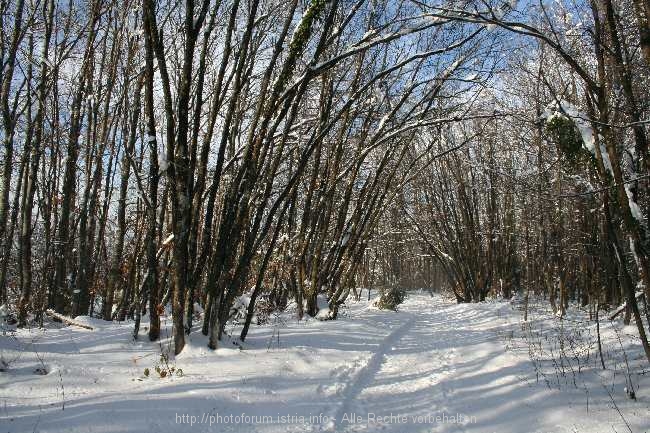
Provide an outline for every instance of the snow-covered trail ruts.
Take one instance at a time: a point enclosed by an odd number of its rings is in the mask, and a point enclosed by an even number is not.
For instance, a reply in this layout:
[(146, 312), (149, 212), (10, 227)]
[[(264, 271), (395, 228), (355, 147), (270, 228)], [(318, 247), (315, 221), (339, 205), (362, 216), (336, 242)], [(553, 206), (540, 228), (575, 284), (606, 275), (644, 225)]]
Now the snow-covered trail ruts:
[(584, 395), (580, 390), (550, 390), (541, 383), (536, 383), (529, 358), (506, 350), (504, 338), (518, 323), (518, 318), (507, 303), (453, 305), (437, 297), (419, 295), (410, 298), (393, 317), (365, 311), (366, 320), (377, 321), (376, 326), (387, 320), (389, 329), (367, 357), (344, 375), (335, 377), (344, 382), (337, 387), (342, 390), (331, 402), (336, 421), (320, 426), (320, 430), (342, 432), (392, 432), (396, 433), (435, 432), (604, 432), (627, 430), (612, 408), (593, 405), (586, 414), (583, 403)]
[[(392, 328), (376, 347), (366, 361), (346, 375), (344, 383), (338, 399), (331, 402), (336, 406), (335, 421), (320, 427), (325, 430), (352, 432), (371, 431), (432, 431), (440, 425), (450, 424), (451, 417), (458, 418), (459, 413), (450, 414), (446, 404), (453, 392), (446, 382), (455, 373), (456, 344), (448, 339), (449, 333), (438, 333), (441, 329), (455, 326), (451, 320), (449, 306), (436, 298), (422, 297), (419, 302), (409, 301), (392, 319), (398, 321), (387, 325)], [(462, 424), (454, 422), (454, 431), (464, 431), (463, 424), (473, 420), (463, 420)], [(370, 316), (380, 324), (387, 318), (380, 316)], [(489, 330), (483, 337), (488, 338)]]
[[(590, 393), (589, 412), (585, 412), (584, 390), (551, 390), (535, 379), (535, 374), (527, 355), (506, 350), (504, 337), (519, 326), (519, 318), (507, 302), (459, 305), (425, 293), (411, 293), (398, 312), (380, 311), (365, 301), (350, 304), (337, 321), (295, 320), (289, 313), (265, 326), (253, 327), (242, 351), (225, 341), (216, 353), (205, 348), (206, 340), (198, 331), (191, 334), (187, 346), (175, 362), (185, 376), (162, 379), (143, 376), (143, 368), (153, 369), (159, 356), (160, 345), (143, 340), (134, 343), (131, 339), (132, 324), (90, 320), (96, 331), (71, 328), (19, 331), (14, 338), (0, 338), (3, 359), (13, 360), (8, 372), (0, 373), (0, 432), (73, 432), (216, 432), (277, 433), (281, 432), (412, 433), (453, 432), (488, 433), (604, 432), (628, 431), (606, 396), (599, 400)], [(639, 403), (619, 401), (635, 433), (650, 431), (650, 417), (644, 392), (638, 394)], [(42, 362), (50, 371), (46, 376), (32, 374)], [(236, 336), (238, 329), (228, 329)]]
[(385, 338), (356, 375), (345, 384), (345, 390), (342, 394), (341, 399), (340, 406), (334, 418), (335, 421), (343, 420), (345, 413), (350, 411), (354, 406), (355, 402), (363, 392), (371, 387), (375, 382), (377, 374), (381, 371), (385, 364), (386, 359), (390, 357), (395, 345), (399, 343), (404, 336), (413, 326), (416, 320), (416, 316), (412, 316), (403, 324), (393, 331)]

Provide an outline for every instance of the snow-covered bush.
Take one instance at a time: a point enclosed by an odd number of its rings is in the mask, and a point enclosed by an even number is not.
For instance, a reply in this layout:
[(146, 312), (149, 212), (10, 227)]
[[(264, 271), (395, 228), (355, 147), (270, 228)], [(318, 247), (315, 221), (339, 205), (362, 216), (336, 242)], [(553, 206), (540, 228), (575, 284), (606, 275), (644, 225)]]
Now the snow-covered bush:
[[(268, 295), (264, 294), (257, 299), (254, 306), (254, 314), (252, 319), (252, 323), (259, 325), (267, 323), (271, 314), (276, 310), (276, 306), (271, 302)], [(243, 323), (246, 318), (251, 298), (249, 294), (244, 294), (235, 299), (233, 306), (231, 307), (229, 319), (234, 323)]]
[(407, 295), (405, 290), (400, 288), (389, 288), (391, 289), (382, 290), (381, 293), (380, 298), (376, 301), (375, 305), (380, 309), (397, 311), (398, 306), (404, 302)]

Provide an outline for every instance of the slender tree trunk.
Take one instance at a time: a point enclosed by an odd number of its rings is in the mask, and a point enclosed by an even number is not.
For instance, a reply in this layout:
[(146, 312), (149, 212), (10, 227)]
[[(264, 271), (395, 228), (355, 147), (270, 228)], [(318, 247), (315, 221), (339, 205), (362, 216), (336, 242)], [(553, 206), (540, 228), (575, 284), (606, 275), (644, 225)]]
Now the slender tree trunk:
[(24, 6), (24, 0), (17, 0), (13, 23), (14, 27), (9, 48), (6, 59), (3, 55), (3, 73), (0, 85), (0, 111), (2, 115), (3, 130), (3, 146), (4, 150), (0, 188), (0, 281), (0, 304), (7, 302), (6, 283), (6, 272), (10, 258), (10, 253), (12, 240), (7, 235), (7, 231), (9, 207), (9, 193), (13, 171), (14, 145), (14, 138), (16, 122), (16, 115), (15, 108), (10, 106), (10, 95), (14, 78), (14, 74), (20, 42), (24, 35), (22, 31)]
[[(149, 329), (149, 337), (150, 341), (158, 340), (160, 333), (160, 320), (159, 313), (160, 291), (158, 284), (158, 263), (155, 246), (157, 235), (157, 219), (159, 170), (158, 161), (158, 149), (156, 137), (156, 130), (153, 95), (154, 91), (154, 58), (153, 43), (150, 32), (145, 30), (145, 94), (144, 98), (146, 117), (147, 140), (149, 147), (149, 194), (150, 208), (148, 209), (146, 245), (148, 282), (150, 324)], [(150, 27), (149, 14), (144, 14), (144, 28)]]

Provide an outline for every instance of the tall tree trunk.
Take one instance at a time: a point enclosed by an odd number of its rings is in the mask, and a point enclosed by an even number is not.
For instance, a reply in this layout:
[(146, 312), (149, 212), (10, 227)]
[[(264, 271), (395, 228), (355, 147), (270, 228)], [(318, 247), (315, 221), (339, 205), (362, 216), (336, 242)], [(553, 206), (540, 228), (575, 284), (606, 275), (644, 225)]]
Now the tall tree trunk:
[[(158, 148), (157, 144), (153, 94), (154, 92), (154, 58), (153, 43), (150, 31), (145, 31), (145, 70), (144, 79), (145, 93), (144, 97), (146, 120), (147, 141), (149, 148), (149, 198), (150, 206), (148, 210), (146, 244), (148, 283), (150, 326), (148, 335), (151, 342), (158, 339), (160, 334), (160, 320), (159, 313), (160, 291), (158, 284), (158, 261), (156, 256), (157, 220), (159, 169), (158, 162)], [(151, 25), (148, 14), (144, 14), (144, 25), (146, 29)]]
[(54, 300), (53, 305), (56, 311), (66, 314), (71, 312), (71, 300), (73, 295), (72, 278), (69, 274), (68, 265), (71, 261), (73, 236), (71, 237), (73, 207), (76, 200), (76, 186), (77, 162), (79, 155), (79, 143), (84, 113), (82, 107), (87, 92), (88, 82), (92, 77), (94, 45), (96, 33), (96, 25), (99, 19), (101, 1), (95, 0), (90, 7), (91, 14), (86, 46), (77, 84), (70, 108), (70, 125), (67, 143), (64, 179), (61, 193), (62, 198), (58, 230), (57, 251), (55, 259), (55, 272), (52, 290)]
[(13, 170), (14, 144), (14, 138), (16, 122), (16, 108), (10, 106), (10, 97), (16, 63), (17, 54), (20, 47), (20, 42), (24, 35), (22, 30), (24, 6), (24, 0), (17, 0), (13, 23), (14, 27), (11, 38), (11, 43), (5, 60), (3, 55), (2, 80), (0, 84), (0, 112), (2, 116), (3, 130), (3, 144), (4, 150), (0, 190), (0, 266), (2, 270), (0, 274), (0, 304), (7, 302), (6, 283), (6, 271), (10, 257), (12, 239), (7, 236), (7, 229), (9, 206), (9, 193)]

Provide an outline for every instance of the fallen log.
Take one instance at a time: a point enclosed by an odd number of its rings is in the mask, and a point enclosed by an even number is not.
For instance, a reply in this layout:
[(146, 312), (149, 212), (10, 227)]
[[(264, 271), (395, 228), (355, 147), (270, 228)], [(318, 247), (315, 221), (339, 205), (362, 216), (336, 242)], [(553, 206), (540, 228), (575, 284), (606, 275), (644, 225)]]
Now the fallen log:
[(84, 329), (93, 330), (93, 327), (79, 322), (71, 318), (62, 315), (50, 309), (44, 311), (46, 315), (69, 325), (84, 328)]
[[(613, 320), (626, 309), (627, 305), (627, 301), (624, 301), (622, 305), (617, 308), (608, 318), (610, 319), (608, 320)], [(639, 291), (635, 293), (635, 298), (638, 300), (644, 296), (644, 292), (643, 291)]]

